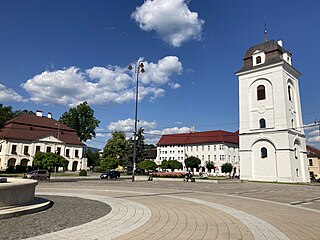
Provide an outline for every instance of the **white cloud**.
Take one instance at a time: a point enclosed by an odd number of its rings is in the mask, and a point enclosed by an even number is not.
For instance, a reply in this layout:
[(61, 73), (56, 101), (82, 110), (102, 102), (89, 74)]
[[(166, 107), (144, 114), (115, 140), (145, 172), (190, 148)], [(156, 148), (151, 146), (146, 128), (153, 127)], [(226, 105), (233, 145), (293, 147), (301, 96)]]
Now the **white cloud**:
[(0, 102), (7, 102), (11, 101), (18, 102), (23, 102), (28, 101), (25, 99), (20, 95), (12, 89), (5, 86), (0, 83)]
[(173, 74), (181, 74), (182, 70), (182, 65), (178, 57), (174, 56), (166, 56), (158, 61), (157, 63), (153, 63), (143, 62), (145, 67), (145, 72), (142, 74), (140, 74), (140, 77), (142, 84), (149, 84), (160, 85), (165, 84), (169, 82), (170, 78)]
[[(129, 133), (134, 131), (134, 119), (128, 118), (129, 119), (121, 120), (120, 120), (116, 122), (112, 122), (106, 127), (111, 131), (118, 131), (129, 132)], [(138, 123), (138, 128), (142, 127), (143, 128), (147, 131), (156, 127), (156, 122), (154, 121), (150, 122), (141, 120)]]
[[(134, 72), (128, 70), (127, 67), (123, 68), (116, 66), (99, 67), (95, 66), (90, 69), (82, 70), (75, 67), (70, 67), (62, 70), (48, 71), (43, 72), (26, 81), (20, 86), (31, 95), (30, 100), (38, 103), (49, 104), (56, 104), (68, 106), (74, 106), (86, 100), (90, 104), (101, 104), (116, 103), (120, 104), (131, 101), (135, 99), (135, 79)], [(174, 74), (180, 74), (182, 70), (182, 65), (178, 58), (174, 56), (167, 56), (155, 63), (144, 62), (146, 72), (140, 75), (139, 96), (139, 100), (149, 97), (152, 101), (165, 95), (165, 90), (159, 86), (169, 83)], [(19, 95), (15, 97), (18, 99)]]
[[(145, 142), (148, 143), (156, 144), (159, 140), (162, 135), (167, 134), (186, 133), (190, 132), (191, 129), (188, 127), (180, 127), (166, 128), (162, 130), (156, 130), (157, 123), (154, 121), (148, 121), (140, 120), (138, 123), (138, 128), (141, 127), (145, 129), (144, 134), (145, 138)], [(134, 128), (134, 119), (129, 118), (124, 120), (120, 120), (116, 122), (111, 122), (106, 128), (110, 131), (122, 131), (127, 133), (127, 136), (130, 136), (132, 132), (133, 134)]]
[(182, 86), (178, 83), (175, 83), (171, 82), (168, 84), (170, 88), (171, 87), (173, 89), (177, 89), (181, 87)]
[(141, 6), (136, 8), (135, 12), (133, 12), (131, 16), (139, 25), (140, 29), (147, 31), (155, 31), (162, 39), (164, 41), (174, 47), (180, 47), (182, 43), (183, 43), (191, 39), (200, 40), (204, 21), (198, 18), (198, 13), (190, 11), (187, 5), (188, 1), (184, 0), (146, 0)]
[(308, 138), (308, 140), (307, 141), (311, 143), (320, 143), (320, 136), (313, 136), (315, 137)]

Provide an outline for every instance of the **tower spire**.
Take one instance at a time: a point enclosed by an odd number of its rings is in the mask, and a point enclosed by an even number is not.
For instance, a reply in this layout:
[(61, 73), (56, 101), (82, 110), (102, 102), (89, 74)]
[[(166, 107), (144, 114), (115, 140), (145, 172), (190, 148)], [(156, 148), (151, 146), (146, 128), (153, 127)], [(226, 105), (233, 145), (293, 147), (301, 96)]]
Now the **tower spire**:
[(267, 35), (267, 31), (266, 18), (264, 18), (264, 42), (267, 42), (268, 40)]

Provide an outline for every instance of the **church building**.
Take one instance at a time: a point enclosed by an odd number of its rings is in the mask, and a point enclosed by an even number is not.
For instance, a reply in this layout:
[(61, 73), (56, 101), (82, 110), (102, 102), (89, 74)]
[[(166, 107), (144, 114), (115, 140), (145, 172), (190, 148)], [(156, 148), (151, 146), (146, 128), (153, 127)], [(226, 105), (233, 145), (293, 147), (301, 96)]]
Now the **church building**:
[(240, 176), (242, 180), (268, 181), (281, 182), (310, 182), (308, 167), (306, 146), (302, 118), (298, 80), (302, 74), (292, 66), (291, 53), (283, 48), (282, 41), (267, 41), (249, 48), (245, 53), (243, 65), (236, 74), (239, 80), (239, 103), (240, 125), (239, 134)]

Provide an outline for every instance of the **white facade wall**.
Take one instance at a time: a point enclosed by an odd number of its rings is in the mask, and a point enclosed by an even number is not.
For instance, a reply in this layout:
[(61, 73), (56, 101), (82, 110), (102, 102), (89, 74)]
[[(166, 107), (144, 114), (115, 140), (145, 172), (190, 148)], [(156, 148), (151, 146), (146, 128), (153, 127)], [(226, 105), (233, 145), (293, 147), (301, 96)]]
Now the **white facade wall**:
[[(303, 128), (298, 81), (300, 73), (290, 66), (282, 62), (244, 72), (238, 73), (239, 81), (240, 127), (239, 132), (241, 165), (240, 163), (241, 174), (241, 179), (249, 180), (268, 181), (291, 182), (310, 182), (307, 165), (307, 160), (305, 138)], [(257, 100), (257, 86), (264, 85), (266, 98), (262, 100)], [(261, 149), (266, 147), (268, 155), (266, 158), (261, 157)], [(259, 120), (263, 118), (266, 122), (266, 127), (261, 129)], [(289, 97), (289, 87), (291, 91)]]
[[(0, 141), (0, 170), (5, 170), (10, 165), (9, 161), (11, 158), (11, 165), (14, 161), (14, 165), (22, 165), (33, 166), (33, 159), (36, 152), (37, 146), (40, 147), (40, 152), (45, 152), (49, 151), (53, 153), (57, 152), (58, 148), (60, 148), (60, 155), (67, 159), (69, 162), (68, 166), (68, 170), (78, 170), (87, 168), (87, 162), (85, 158), (82, 158), (83, 154), (83, 147), (78, 145), (67, 145), (50, 135), (49, 137), (30, 142), (26, 141), (16, 140), (12, 140), (8, 141), (4, 140)], [(11, 153), (15, 145), (16, 147), (16, 153)], [(25, 154), (25, 147), (28, 147), (28, 150)], [(68, 151), (70, 153), (67, 155)]]
[[(225, 163), (231, 163), (236, 169), (235, 174), (239, 174), (240, 163), (239, 160), (239, 152), (238, 145), (233, 144), (229, 143), (205, 143), (203, 144), (181, 145), (163, 145), (157, 147), (157, 157), (156, 162), (159, 166), (163, 160), (177, 160), (183, 164), (183, 171), (188, 171), (185, 167), (184, 160), (189, 157), (193, 156), (199, 158), (201, 161), (200, 167), (205, 167), (207, 161), (212, 161), (216, 167), (216, 171), (211, 173), (215, 173), (218, 175), (222, 174), (221, 171), (221, 166)], [(207, 172), (207, 169), (204, 170)], [(202, 169), (199, 170), (202, 171)]]

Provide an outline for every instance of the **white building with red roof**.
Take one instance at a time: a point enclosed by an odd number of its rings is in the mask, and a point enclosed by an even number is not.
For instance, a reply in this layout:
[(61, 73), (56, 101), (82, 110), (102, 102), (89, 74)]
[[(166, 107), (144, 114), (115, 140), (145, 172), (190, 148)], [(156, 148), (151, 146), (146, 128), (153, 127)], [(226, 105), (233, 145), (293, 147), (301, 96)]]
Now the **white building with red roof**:
[(41, 111), (37, 111), (37, 115), (31, 114), (23, 114), (5, 123), (4, 127), (0, 131), (0, 170), (4, 170), (9, 167), (13, 167), (17, 165), (28, 166), (32, 166), (34, 156), (37, 151), (58, 153), (69, 161), (68, 170), (76, 171), (82, 169), (86, 169), (87, 165), (86, 159), (82, 157), (84, 144), (78, 138), (76, 131), (58, 121), (53, 119), (50, 112), (46, 118)]
[(238, 132), (230, 132), (219, 130), (214, 131), (198, 132), (194, 132), (179, 134), (170, 134), (162, 136), (157, 144), (157, 154), (156, 163), (160, 165), (163, 160), (177, 160), (183, 164), (183, 171), (188, 171), (185, 167), (184, 160), (189, 157), (193, 156), (199, 158), (201, 161), (201, 167), (200, 171), (208, 171), (205, 168), (206, 162), (211, 161), (215, 164), (215, 173), (219, 175), (221, 172), (221, 165), (228, 162), (234, 166), (235, 174), (239, 174), (239, 155), (238, 151), (239, 147), (239, 141)]

